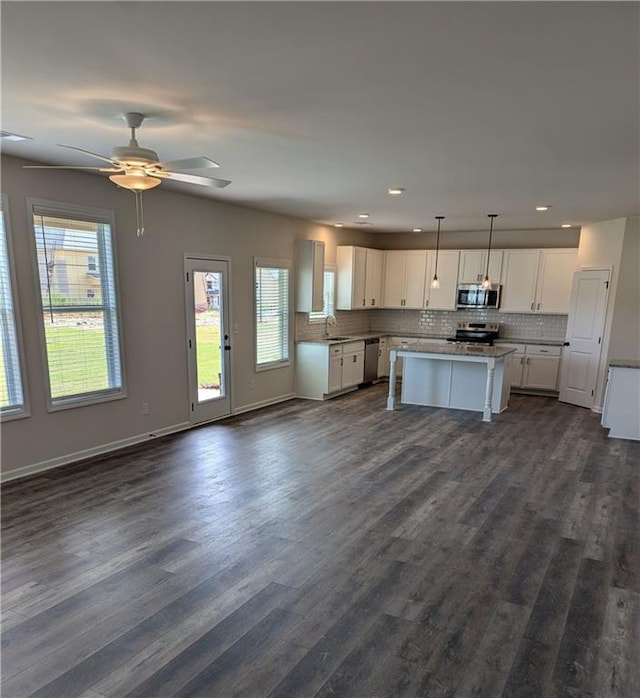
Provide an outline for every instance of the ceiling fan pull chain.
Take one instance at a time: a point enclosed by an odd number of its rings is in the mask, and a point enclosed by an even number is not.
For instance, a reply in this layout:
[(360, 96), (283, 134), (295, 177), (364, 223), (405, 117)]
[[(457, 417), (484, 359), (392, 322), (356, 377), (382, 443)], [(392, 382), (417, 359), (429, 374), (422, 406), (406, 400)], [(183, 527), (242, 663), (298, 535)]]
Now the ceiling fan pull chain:
[(144, 221), (143, 214), (142, 195), (142, 191), (134, 191), (134, 194), (136, 202), (137, 229), (137, 236), (138, 238), (144, 235)]

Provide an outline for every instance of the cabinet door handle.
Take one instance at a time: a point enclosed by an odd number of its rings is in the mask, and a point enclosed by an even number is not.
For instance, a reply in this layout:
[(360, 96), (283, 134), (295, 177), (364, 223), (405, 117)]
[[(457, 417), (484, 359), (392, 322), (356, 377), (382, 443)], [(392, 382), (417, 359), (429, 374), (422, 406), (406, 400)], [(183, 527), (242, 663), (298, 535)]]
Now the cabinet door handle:
[(353, 358), (353, 363), (356, 363), (357, 361), (357, 357), (354, 353)]
[(373, 298), (371, 303), (372, 307), (375, 306), (375, 298)]
[(535, 310), (535, 303), (532, 302), (531, 305), (531, 309), (532, 311)]
[(522, 366), (524, 363), (524, 357), (521, 357), (520, 362)]
[(527, 365), (531, 364), (530, 363), (530, 358), (528, 357), (526, 361)]
[(541, 303), (537, 303), (537, 308), (535, 309), (540, 310)]

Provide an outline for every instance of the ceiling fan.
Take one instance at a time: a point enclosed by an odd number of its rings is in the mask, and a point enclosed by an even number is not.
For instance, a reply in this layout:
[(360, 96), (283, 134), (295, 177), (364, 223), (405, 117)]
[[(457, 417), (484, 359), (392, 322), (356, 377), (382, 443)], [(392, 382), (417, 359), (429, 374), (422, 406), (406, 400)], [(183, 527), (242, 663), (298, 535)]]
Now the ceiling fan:
[(136, 139), (136, 129), (140, 127), (146, 115), (135, 112), (129, 112), (122, 115), (131, 132), (129, 145), (115, 147), (109, 157), (80, 148), (66, 145), (59, 146), (87, 154), (111, 165), (102, 167), (39, 165), (29, 165), (24, 168), (39, 169), (62, 169), (93, 170), (112, 173), (108, 178), (117, 185), (133, 191), (136, 198), (136, 207), (138, 226), (137, 233), (138, 237), (144, 234), (144, 228), (142, 202), (142, 191), (156, 187), (164, 179), (219, 188), (223, 188), (231, 184), (229, 180), (194, 174), (187, 171), (219, 168), (219, 164), (206, 157), (198, 157), (169, 161), (160, 161), (157, 153), (153, 150), (140, 147)]

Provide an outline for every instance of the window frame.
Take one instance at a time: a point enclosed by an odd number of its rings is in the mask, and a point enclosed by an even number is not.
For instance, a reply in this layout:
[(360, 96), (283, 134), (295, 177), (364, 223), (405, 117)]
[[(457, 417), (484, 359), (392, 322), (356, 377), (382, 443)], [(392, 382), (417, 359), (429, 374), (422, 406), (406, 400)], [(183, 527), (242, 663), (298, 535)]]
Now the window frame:
[[(253, 304), (254, 340), (254, 371), (259, 372), (277, 369), (292, 365), (293, 343), (292, 339), (293, 335), (292, 328), (293, 315), (292, 308), (292, 260), (260, 257), (255, 257), (253, 267)], [(287, 333), (287, 357), (279, 360), (258, 364), (258, 329), (257, 306), (257, 287), (256, 276), (257, 268), (287, 270), (287, 317), (286, 321)]]
[[(337, 273), (335, 264), (325, 264), (323, 270), (323, 280), (324, 284), (323, 301), (323, 311), (311, 311), (307, 313), (307, 325), (313, 325), (322, 324), (328, 316), (335, 316), (336, 288)], [(333, 300), (333, 307), (325, 306), (327, 283), (327, 274), (332, 274), (332, 291), (331, 295)]]
[(0, 421), (6, 422), (31, 416), (26, 367), (19, 300), (17, 290), (17, 282), (12, 237), (8, 198), (6, 194), (0, 193), (1, 214), (5, 235), (7, 258), (9, 291), (11, 295), (11, 302), (14, 324), (17, 366), (19, 375), (18, 379), (22, 395), (22, 403), (18, 406), (0, 409)]
[[(47, 412), (54, 412), (127, 398), (127, 385), (122, 334), (122, 306), (118, 273), (115, 219), (113, 210), (34, 198), (27, 198), (27, 209), (32, 251), (32, 259), (39, 315), (38, 330), (42, 370), (44, 379), (46, 408)], [(119, 359), (120, 387), (113, 389), (57, 398), (53, 398), (49, 369), (45, 329), (43, 320), (45, 309), (42, 300), (37, 250), (35, 217), (41, 215), (105, 224), (110, 227), (113, 293), (115, 297), (115, 325), (117, 332), (117, 341), (112, 345), (117, 351)], [(103, 249), (103, 254), (107, 252), (104, 239), (98, 241), (99, 247)], [(96, 266), (102, 266), (103, 261)]]

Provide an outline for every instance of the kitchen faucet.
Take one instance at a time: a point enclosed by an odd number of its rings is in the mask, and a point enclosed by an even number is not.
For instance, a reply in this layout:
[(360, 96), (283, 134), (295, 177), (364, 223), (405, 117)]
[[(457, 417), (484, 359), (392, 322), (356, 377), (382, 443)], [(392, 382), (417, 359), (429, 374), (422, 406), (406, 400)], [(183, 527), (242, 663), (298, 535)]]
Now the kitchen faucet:
[(329, 339), (329, 324), (333, 325), (337, 327), (338, 322), (336, 317), (332, 314), (328, 314), (325, 318), (324, 325), (324, 334), (325, 338)]

